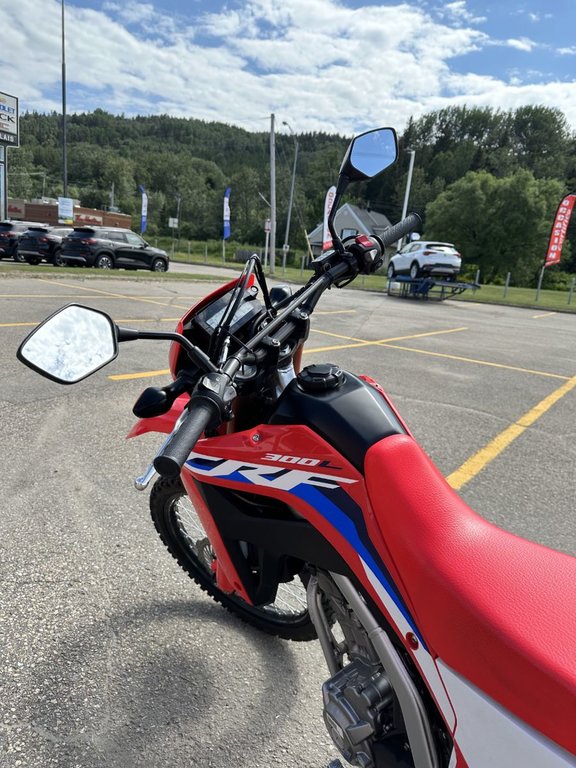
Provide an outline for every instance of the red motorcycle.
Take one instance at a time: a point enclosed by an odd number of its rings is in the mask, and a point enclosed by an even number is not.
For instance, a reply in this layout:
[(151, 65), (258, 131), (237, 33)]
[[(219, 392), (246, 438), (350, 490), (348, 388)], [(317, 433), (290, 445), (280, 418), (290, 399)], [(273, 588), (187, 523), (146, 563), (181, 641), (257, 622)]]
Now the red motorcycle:
[[(370, 274), (383, 264), (383, 249), (419, 226), (413, 213), (379, 238), (362, 235), (341, 241), (329, 219), (334, 248), (314, 260), (311, 280), (293, 294), (285, 286), (269, 289), (258, 257), (249, 259), (241, 275), (193, 307), (170, 334), (117, 327), (105, 313), (75, 304), (63, 308), (31, 333), (18, 350), (18, 359), (49, 378), (71, 385), (115, 359), (119, 342), (146, 339), (170, 339), (170, 385), (145, 389), (133, 409), (140, 419), (129, 435), (158, 430), (168, 436), (149, 469), (136, 483), (142, 489), (159, 473), (150, 495), (152, 518), (163, 541), (180, 564), (213, 598), (262, 631), (294, 640), (319, 639), (330, 673), (323, 689), (325, 725), (345, 760), (361, 768), (505, 768), (576, 766), (576, 560), (498, 529), (467, 507), (423, 452), (379, 384), (330, 364), (300, 366), (312, 312), (325, 289), (347, 285), (359, 274)], [(397, 159), (395, 131), (387, 128), (364, 133), (352, 141), (342, 165), (332, 212), (336, 211), (348, 183), (373, 178)]]

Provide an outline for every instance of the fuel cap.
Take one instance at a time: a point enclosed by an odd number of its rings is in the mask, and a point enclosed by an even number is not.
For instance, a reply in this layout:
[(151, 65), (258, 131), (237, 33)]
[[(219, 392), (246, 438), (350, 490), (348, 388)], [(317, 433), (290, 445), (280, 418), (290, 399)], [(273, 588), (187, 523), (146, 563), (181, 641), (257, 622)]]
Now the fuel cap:
[(344, 376), (343, 372), (338, 365), (326, 363), (328, 364), (314, 364), (303, 368), (297, 377), (298, 383), (303, 391), (312, 393), (325, 391), (335, 389), (342, 383)]

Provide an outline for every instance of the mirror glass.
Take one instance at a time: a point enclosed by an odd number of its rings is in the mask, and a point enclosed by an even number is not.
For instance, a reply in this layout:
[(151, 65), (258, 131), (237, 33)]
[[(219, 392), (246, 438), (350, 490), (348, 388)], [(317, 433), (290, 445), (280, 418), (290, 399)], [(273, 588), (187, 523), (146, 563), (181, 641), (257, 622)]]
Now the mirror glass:
[(395, 162), (397, 158), (397, 144), (395, 132), (389, 128), (382, 128), (362, 134), (354, 139), (350, 150), (349, 161), (355, 171), (367, 178), (374, 177)]
[(88, 376), (114, 359), (118, 353), (115, 325), (109, 316), (97, 310), (79, 305), (69, 305), (60, 310), (35, 329), (24, 341), (18, 351), (18, 358), (30, 367), (48, 377), (61, 383), (72, 384)]

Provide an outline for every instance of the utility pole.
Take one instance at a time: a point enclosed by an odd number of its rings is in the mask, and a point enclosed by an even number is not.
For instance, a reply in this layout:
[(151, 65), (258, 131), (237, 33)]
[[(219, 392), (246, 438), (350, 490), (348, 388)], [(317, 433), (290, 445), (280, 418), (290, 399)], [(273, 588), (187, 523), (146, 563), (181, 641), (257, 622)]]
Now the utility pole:
[(283, 125), (286, 125), (290, 131), (294, 142), (294, 157), (288, 208), (285, 237), (283, 247), (283, 258), (282, 263), (283, 275), (285, 272), (287, 255), (289, 248), (289, 240), (291, 217), (295, 185), (297, 162), (299, 146), (298, 141), (293, 130), (288, 122), (283, 121)]
[(62, 0), (61, 5), (62, 51), (62, 138), (63, 160), (63, 197), (68, 197), (67, 146), (67, 125), (66, 102), (66, 71), (65, 48), (65, 23), (64, 0)]
[[(178, 193), (175, 197), (177, 205), (176, 212), (175, 224), (178, 231), (178, 245), (180, 241), (180, 214), (182, 195)], [(174, 257), (175, 249), (175, 228), (176, 227), (172, 226), (172, 257)], [(172, 219), (172, 223), (174, 224), (174, 219)]]
[(270, 198), (271, 218), (270, 241), (270, 274), (275, 275), (275, 257), (276, 235), (276, 175), (275, 152), (275, 117), (273, 113), (271, 115), (270, 142)]

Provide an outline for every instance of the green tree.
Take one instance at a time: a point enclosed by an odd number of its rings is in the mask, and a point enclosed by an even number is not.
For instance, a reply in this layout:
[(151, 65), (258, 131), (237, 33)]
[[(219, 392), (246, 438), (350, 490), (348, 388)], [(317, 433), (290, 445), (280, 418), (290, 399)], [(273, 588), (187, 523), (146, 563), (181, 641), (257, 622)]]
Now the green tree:
[(525, 106), (516, 110), (513, 116), (513, 132), (515, 144), (515, 150), (520, 164), (533, 171), (534, 175), (539, 178), (564, 178), (569, 160), (570, 147), (572, 139), (566, 118), (560, 110), (541, 106)]
[(464, 263), (480, 269), (484, 280), (489, 282), (510, 272), (516, 284), (525, 285), (531, 282), (544, 260), (551, 224), (557, 205), (563, 194), (563, 185), (559, 180), (536, 179), (530, 171), (521, 170), (508, 177), (500, 179), (484, 171), (470, 172), (463, 178), (451, 185), (427, 206), (425, 238), (453, 241), (462, 253)]

